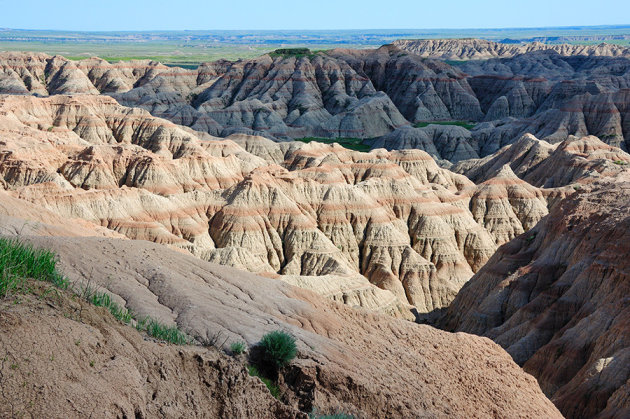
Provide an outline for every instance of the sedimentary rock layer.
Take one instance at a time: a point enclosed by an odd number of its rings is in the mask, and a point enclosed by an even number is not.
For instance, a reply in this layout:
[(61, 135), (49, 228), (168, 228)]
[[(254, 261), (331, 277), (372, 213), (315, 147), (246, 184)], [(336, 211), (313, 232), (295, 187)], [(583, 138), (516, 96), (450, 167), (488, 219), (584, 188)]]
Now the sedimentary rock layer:
[(502, 246), (484, 267), (464, 286), (442, 320), (442, 324), (450, 330), (464, 331), (487, 336), (504, 347), (525, 370), (537, 377), (543, 390), (567, 417), (625, 417), (630, 411), (627, 395), (630, 380), (629, 309), (627, 296), (630, 291), (628, 256), (630, 240), (630, 172), (626, 170), (615, 178), (603, 180), (587, 186), (580, 192), (561, 202), (533, 229)]
[(314, 289), (330, 298), (410, 318), (410, 307), (424, 313), (447, 305), (464, 283), (494, 253), (497, 239), (484, 228), (485, 216), (476, 222), (468, 207), (476, 186), (466, 178), (440, 168), (424, 151), (374, 151), (370, 153), (353, 152), (336, 145), (292, 143), (277, 144), (263, 138), (236, 135), (233, 140), (200, 139), (184, 129), (141, 110), (122, 107), (109, 97), (84, 95), (37, 98), (25, 96), (5, 96), (0, 99), (4, 143), (0, 144), (2, 185), (16, 197), (35, 203), (64, 217), (77, 218), (102, 226), (132, 239), (144, 239), (185, 250), (201, 258), (282, 279)]
[(451, 60), (482, 60), (492, 58), (508, 58), (529, 52), (550, 50), (564, 56), (584, 55), (589, 56), (630, 56), (630, 50), (626, 47), (618, 45), (603, 43), (596, 45), (547, 44), (539, 42), (525, 43), (501, 43), (485, 40), (468, 38), (470, 39), (419, 39), (397, 40), (392, 44), (406, 51), (428, 58)]
[[(528, 133), (553, 143), (561, 142), (571, 135), (595, 135), (607, 143), (627, 150), (630, 133), (627, 124), (630, 78), (630, 58), (622, 54), (607, 56), (596, 53), (563, 55), (552, 49), (529, 51), (512, 57), (475, 60), (455, 66), (443, 61), (424, 58), (391, 45), (371, 50), (334, 50), (304, 55), (274, 54), (237, 62), (220, 61), (204, 64), (193, 70), (171, 68), (149, 61), (110, 63), (96, 58), (74, 61), (42, 54), (0, 53), (0, 93), (45, 95), (78, 93), (111, 95), (124, 105), (143, 108), (158, 116), (201, 132), (224, 137), (234, 133), (261, 134), (276, 139), (308, 137), (347, 137), (378, 140), (372, 143), (389, 149), (421, 148), (437, 158), (455, 161), (488, 155)], [(428, 130), (412, 129), (411, 123), (469, 121), (480, 122), (469, 132), (457, 127), (435, 126)]]

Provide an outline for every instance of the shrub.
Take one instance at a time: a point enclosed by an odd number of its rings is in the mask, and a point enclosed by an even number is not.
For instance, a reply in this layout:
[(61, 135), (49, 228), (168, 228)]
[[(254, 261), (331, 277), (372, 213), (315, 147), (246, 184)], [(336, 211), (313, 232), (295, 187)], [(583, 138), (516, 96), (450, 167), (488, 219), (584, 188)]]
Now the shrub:
[(262, 350), (263, 361), (277, 368), (280, 368), (286, 365), (293, 359), (294, 359), (297, 353), (296, 341), (294, 337), (288, 333), (283, 331), (274, 331), (264, 335), (259, 345)]
[(245, 351), (246, 347), (245, 343), (243, 342), (233, 342), (230, 346), (230, 351), (234, 354), (238, 355), (243, 353)]

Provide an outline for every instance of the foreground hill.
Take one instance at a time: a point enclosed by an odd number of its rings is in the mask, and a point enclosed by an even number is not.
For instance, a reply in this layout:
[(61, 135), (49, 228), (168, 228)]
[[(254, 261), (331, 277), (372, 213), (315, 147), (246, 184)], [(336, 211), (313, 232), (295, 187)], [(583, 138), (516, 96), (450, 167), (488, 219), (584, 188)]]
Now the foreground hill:
[(0, 414), (4, 417), (41, 417), (56, 418), (79, 417), (251, 417), (304, 418), (308, 415), (275, 400), (259, 379), (249, 376), (245, 366), (213, 348), (166, 346), (160, 343), (144, 340), (134, 328), (120, 323), (104, 309), (79, 301), (70, 294), (55, 292), (41, 285), (31, 284), (33, 295), (0, 299), (0, 327), (0, 355), (4, 361), (0, 369), (3, 378), (0, 384)]
[[(2, 414), (20, 413), (58, 417), (84, 415), (96, 410), (105, 416), (149, 417), (155, 415), (178, 416), (205, 415), (267, 417), (303, 417), (312, 411), (352, 414), (361, 417), (457, 416), (462, 417), (561, 417), (553, 405), (546, 399), (533, 378), (522, 371), (499, 346), (486, 339), (464, 334), (451, 334), (430, 327), (347, 307), (282, 282), (219, 266), (149, 242), (82, 236), (90, 227), (85, 224), (77, 237), (75, 224), (43, 209), (32, 219), (19, 218), (31, 204), (9, 199), (0, 222), (4, 232), (18, 231), (21, 239), (54, 250), (59, 256), (61, 270), (77, 286), (88, 284), (106, 290), (140, 318), (147, 314), (169, 325), (176, 325), (201, 341), (215, 341), (216, 348), (177, 347), (144, 341), (133, 328), (118, 323), (104, 310), (85, 305), (65, 294), (33, 290), (39, 298), (17, 295), (0, 301), (2, 330), (0, 337)], [(252, 346), (267, 332), (279, 329), (292, 333), (298, 340), (298, 358), (279, 376), (280, 401), (275, 401), (258, 380), (247, 376), (244, 363), (216, 352), (232, 342), (244, 341)], [(52, 230), (57, 236), (35, 236)]]
[(501, 247), (485, 266), (464, 286), (442, 320), (443, 326), (450, 330), (464, 331), (489, 337), (504, 347), (525, 370), (537, 377), (543, 390), (567, 417), (627, 417), (630, 412), (629, 394), (630, 372), (630, 308), (627, 297), (630, 292), (628, 257), (630, 238), (630, 172), (626, 170), (615, 178), (602, 180), (558, 204), (536, 227)]

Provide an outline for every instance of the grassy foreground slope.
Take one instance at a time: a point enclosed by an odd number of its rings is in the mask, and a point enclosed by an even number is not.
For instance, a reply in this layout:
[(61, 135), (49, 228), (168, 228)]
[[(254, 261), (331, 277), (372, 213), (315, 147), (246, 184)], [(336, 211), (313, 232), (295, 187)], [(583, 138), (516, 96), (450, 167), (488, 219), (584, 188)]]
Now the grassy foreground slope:
[(294, 418), (307, 416), (275, 399), (260, 380), (249, 375), (244, 365), (217, 350), (194, 346), (171, 346), (144, 339), (134, 328), (122, 324), (104, 308), (97, 307), (69, 292), (40, 281), (26, 280), (23, 284), (30, 292), (0, 299), (0, 417), (43, 417), (54, 418), (99, 416), (118, 417), (265, 417)]

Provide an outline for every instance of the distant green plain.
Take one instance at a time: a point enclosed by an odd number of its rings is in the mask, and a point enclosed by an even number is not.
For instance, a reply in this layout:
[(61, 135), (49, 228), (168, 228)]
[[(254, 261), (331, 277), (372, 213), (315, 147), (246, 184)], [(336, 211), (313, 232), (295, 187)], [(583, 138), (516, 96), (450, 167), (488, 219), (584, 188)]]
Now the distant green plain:
[[(41, 52), (51, 55), (60, 55), (72, 60), (80, 60), (92, 57), (99, 57), (111, 62), (149, 59), (168, 65), (175, 65), (187, 67), (195, 67), (202, 63), (225, 59), (233, 61), (240, 59), (248, 59), (257, 57), (263, 54), (272, 52), (279, 47), (273, 44), (261, 45), (226, 44), (215, 45), (164, 43), (115, 43), (109, 44), (101, 43), (61, 42), (8, 42), (0, 40), (0, 51), (18, 51)], [(307, 45), (311, 50), (318, 51), (340, 47), (334, 44), (324, 44), (322, 45)], [(365, 48), (365, 45), (343, 45), (348, 48)]]
[[(0, 28), (0, 51), (18, 51), (41, 52), (53, 55), (60, 55), (76, 60), (96, 56), (111, 61), (142, 59), (151, 59), (170, 65), (195, 66), (201, 63), (223, 59), (233, 60), (253, 58), (283, 48), (309, 48), (313, 55), (319, 50), (338, 48), (360, 49), (365, 48), (376, 48), (399, 39), (472, 38), (479, 38), (497, 41), (539, 41), (553, 43), (591, 44), (606, 42), (630, 46), (630, 25), (603, 26), (559, 28), (468, 29), (392, 30), (384, 29), (362, 30), (279, 30), (271, 31), (249, 30), (227, 31), (150, 31), (90, 32), (15, 29)], [(452, 62), (455, 66), (461, 63)]]

